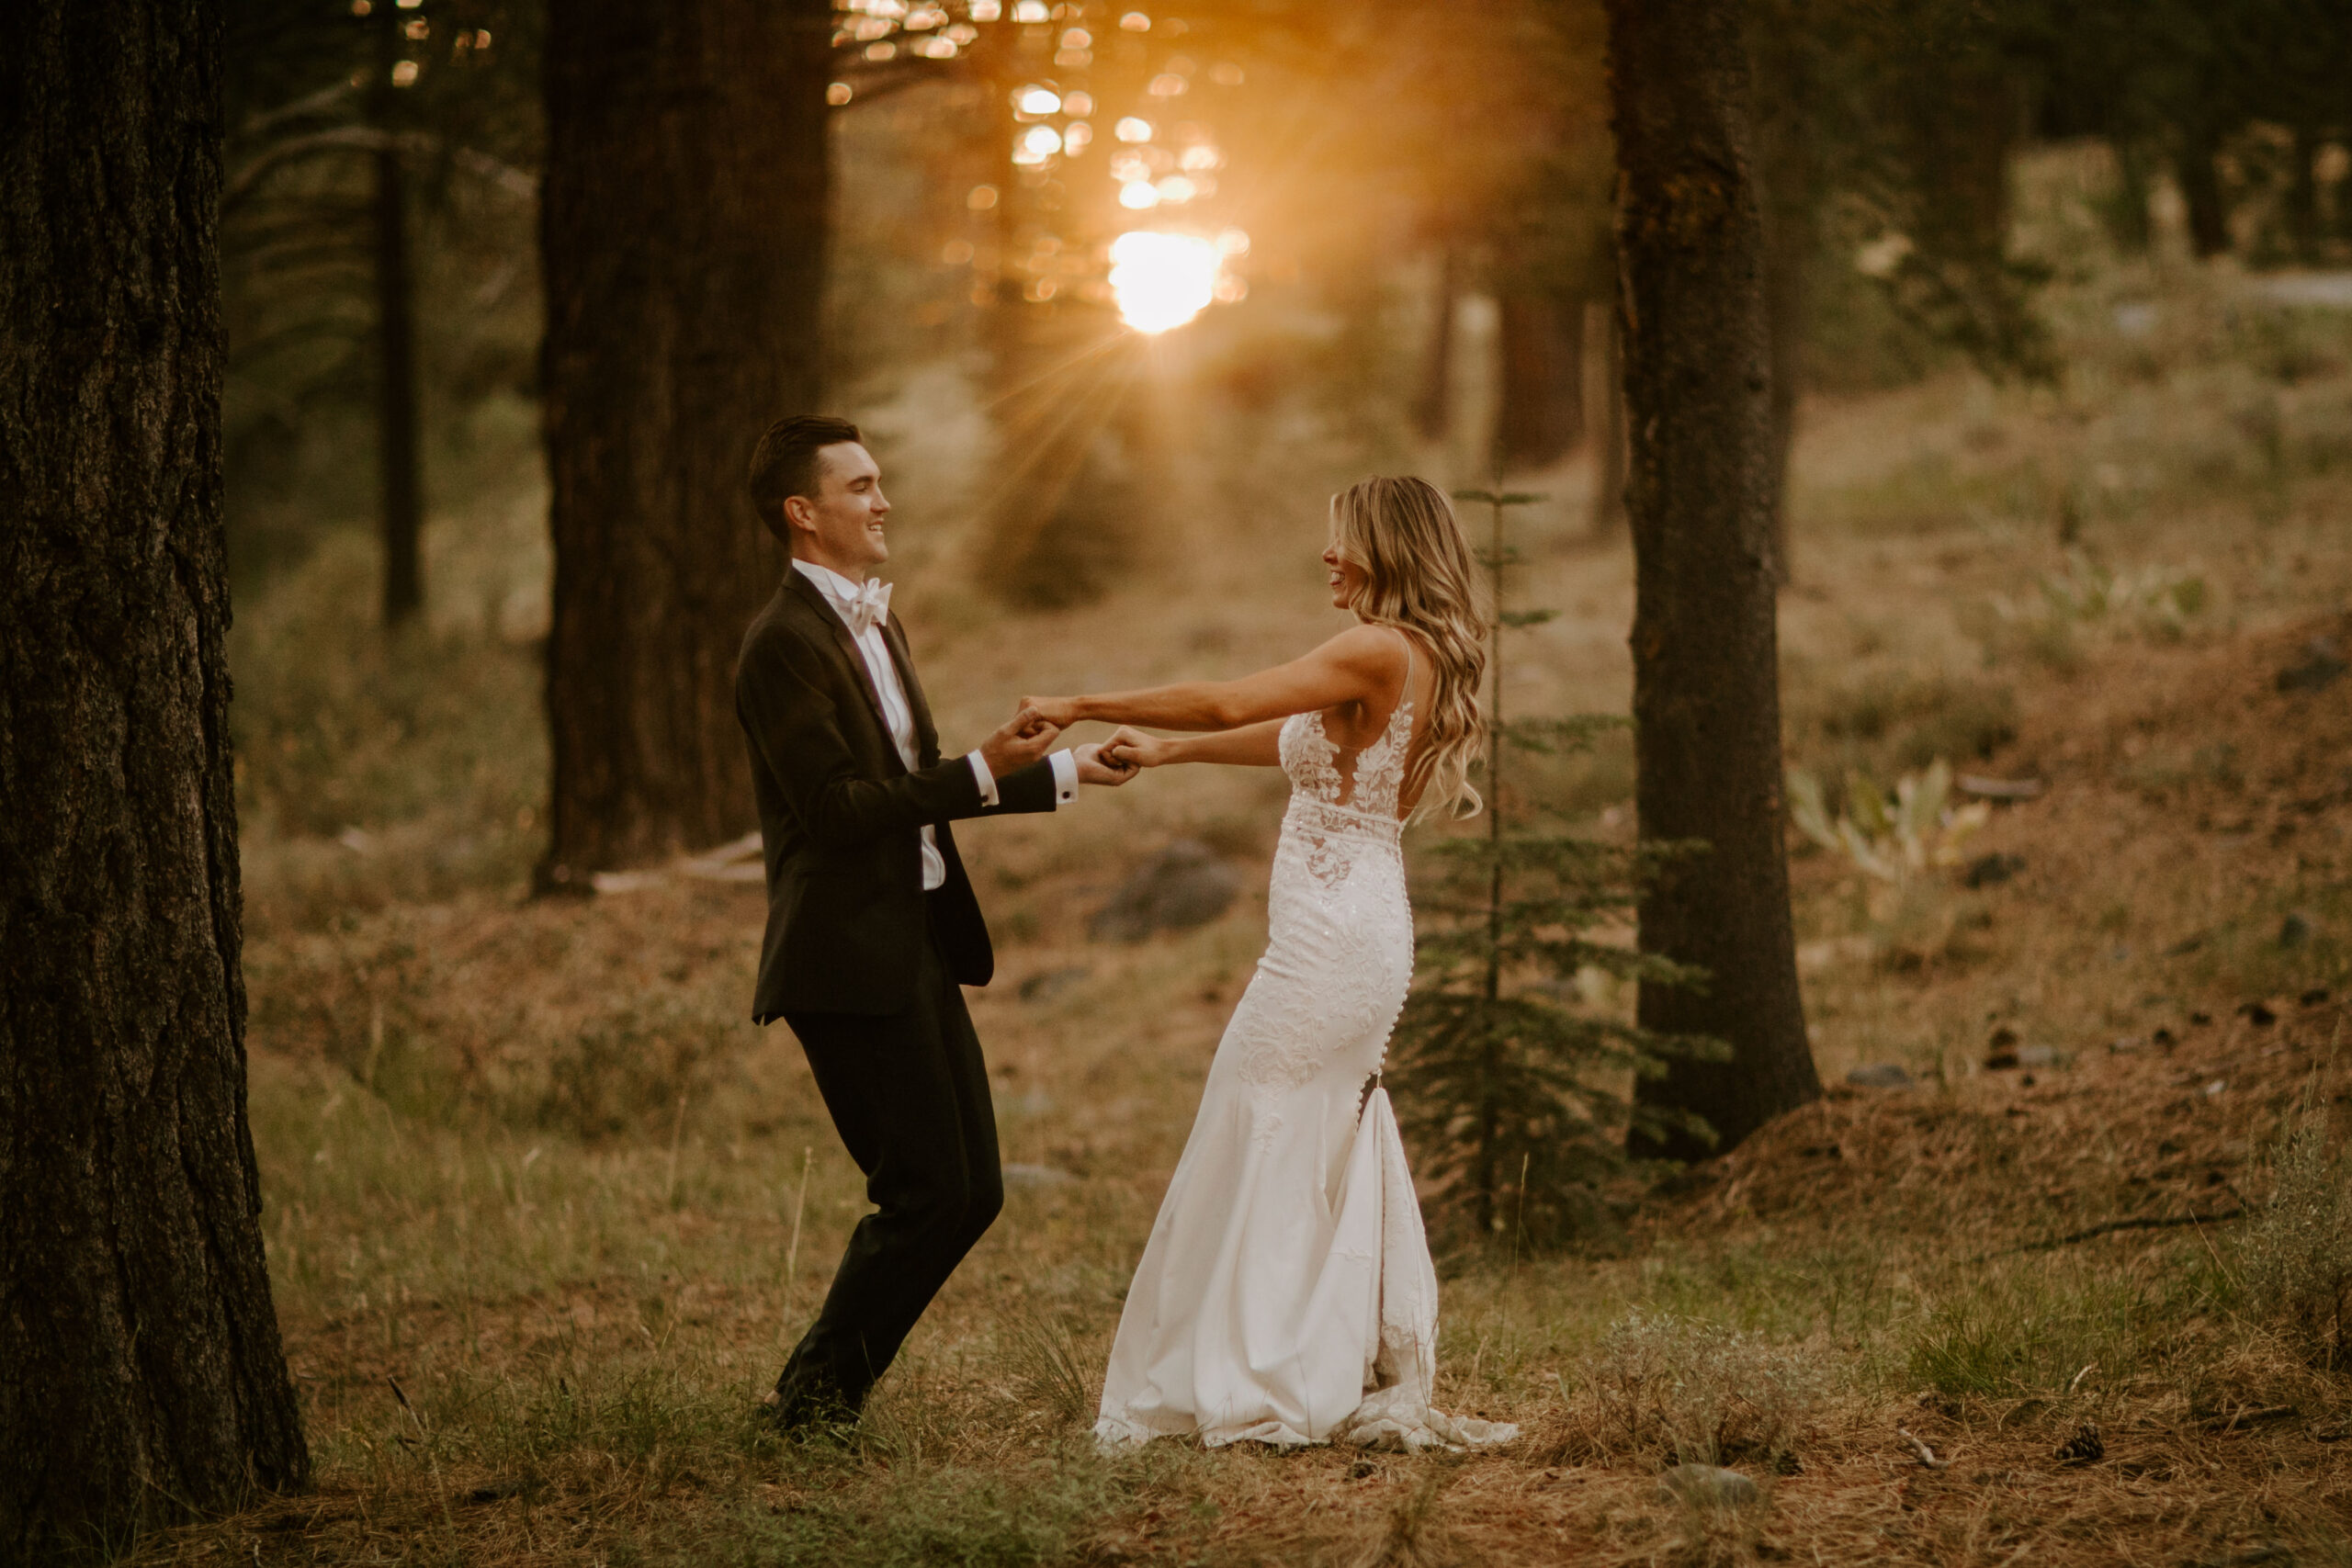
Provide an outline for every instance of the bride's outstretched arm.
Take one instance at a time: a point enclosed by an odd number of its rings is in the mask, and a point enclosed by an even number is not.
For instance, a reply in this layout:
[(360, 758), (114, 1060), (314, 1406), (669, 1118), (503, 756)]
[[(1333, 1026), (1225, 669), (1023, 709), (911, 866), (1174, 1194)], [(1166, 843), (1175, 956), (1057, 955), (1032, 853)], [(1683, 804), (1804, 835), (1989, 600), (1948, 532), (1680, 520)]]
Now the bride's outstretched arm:
[(1394, 632), (1361, 625), (1341, 633), (1298, 660), (1230, 682), (1188, 682), (1127, 692), (1062, 697), (1023, 697), (1023, 713), (1065, 728), (1082, 719), (1187, 731), (1227, 731), (1351, 702), (1385, 698), (1394, 694), (1403, 668), (1405, 650)]
[(1177, 737), (1155, 737), (1124, 727), (1102, 746), (1104, 755), (1142, 767), (1154, 767), (1182, 762), (1216, 763), (1249, 766), (1279, 766), (1281, 719), (1271, 719), (1235, 729)]

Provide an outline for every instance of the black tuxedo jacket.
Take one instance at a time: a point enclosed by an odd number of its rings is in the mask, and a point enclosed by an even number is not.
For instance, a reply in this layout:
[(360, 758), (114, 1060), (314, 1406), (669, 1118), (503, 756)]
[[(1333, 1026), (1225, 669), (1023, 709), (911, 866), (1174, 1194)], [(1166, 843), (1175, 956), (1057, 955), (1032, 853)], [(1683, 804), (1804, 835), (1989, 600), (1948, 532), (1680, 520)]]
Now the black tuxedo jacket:
[[(848, 627), (815, 583), (797, 569), (786, 570), (783, 585), (745, 633), (736, 671), (736, 706), (747, 737), (763, 837), (769, 906), (752, 1011), (757, 1022), (795, 1011), (888, 1014), (909, 1006), (925, 931), (934, 929), (950, 972), (961, 985), (984, 986), (994, 972), (990, 940), (947, 823), (977, 816), (1054, 809), (1055, 789), (1050, 764), (1041, 761), (998, 779), (999, 806), (985, 807), (972, 769), (961, 756), (942, 762), (933, 719), (897, 616), (885, 623), (885, 637), (913, 716), (920, 765), (910, 772), (891, 739), (871, 676)], [(927, 897), (922, 885), (920, 829), (933, 824), (946, 881)]]

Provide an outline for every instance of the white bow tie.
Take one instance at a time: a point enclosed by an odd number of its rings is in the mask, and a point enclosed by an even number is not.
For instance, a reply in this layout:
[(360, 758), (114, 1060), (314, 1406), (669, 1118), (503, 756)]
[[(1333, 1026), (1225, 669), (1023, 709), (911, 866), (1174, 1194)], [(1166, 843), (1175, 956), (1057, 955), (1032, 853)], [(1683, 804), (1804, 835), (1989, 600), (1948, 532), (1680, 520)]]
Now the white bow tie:
[(843, 607), (854, 635), (861, 636), (870, 628), (887, 622), (892, 585), (880, 580), (867, 579), (849, 596)]

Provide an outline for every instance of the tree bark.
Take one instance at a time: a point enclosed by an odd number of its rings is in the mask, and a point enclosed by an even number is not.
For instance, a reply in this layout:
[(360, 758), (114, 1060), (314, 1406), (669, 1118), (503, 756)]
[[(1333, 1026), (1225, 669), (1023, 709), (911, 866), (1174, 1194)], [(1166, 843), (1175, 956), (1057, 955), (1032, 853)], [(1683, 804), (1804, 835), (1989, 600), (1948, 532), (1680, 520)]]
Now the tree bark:
[(2321, 260), (2322, 242), (2316, 167), (2324, 139), (2318, 128), (2305, 121), (2292, 125), (2288, 186), (2283, 204), (2290, 247), (2294, 260), (2301, 265), (2314, 265)]
[(548, 19), (546, 75), (548, 151), (540, 216), (548, 321), (542, 362), (555, 565), (546, 693), (551, 739), (551, 845), (537, 878), (542, 891), (584, 887), (592, 872), (709, 845), (748, 829), (756, 820), (731, 696), (732, 663), (744, 626), (773, 591), (786, 557), (753, 515), (743, 490), (750, 450), (769, 421), (818, 409), (824, 380), (820, 326), (827, 254), (831, 182), (826, 124), (831, 12), (820, 0), (558, 0)]
[[(1774, 589), (1770, 542), (1770, 380), (1760, 220), (1748, 159), (1748, 73), (1736, 0), (1608, 0), (1612, 119), (1619, 166), (1620, 314), (1631, 439), (1628, 509), (1637, 562), (1634, 653), (1637, 810), (1645, 840), (1703, 840), (1705, 852), (1671, 863), (1642, 895), (1638, 915), (1642, 950), (1705, 969), (1705, 987), (1643, 986), (1636, 1011), (1645, 1029), (1714, 1037), (1731, 1047), (1727, 1061), (1675, 1060), (1664, 1076), (1640, 1081), (1636, 1102), (1655, 1111), (1702, 1117), (1726, 1149), (1777, 1114), (1819, 1096), (1819, 1083), (1806, 1043), (1795, 970), (1784, 851)], [(1710, 1152), (1706, 1140), (1682, 1130), (1651, 1137), (1637, 1131), (1629, 1141), (1635, 1153), (1689, 1159)]]
[(1591, 434), (1593, 482), (1588, 528), (1596, 538), (1611, 536), (1623, 527), (1627, 440), (1622, 346), (1615, 311), (1604, 302), (1589, 300), (1584, 309), (1586, 412), (1584, 423)]
[(1456, 247), (1450, 241), (1440, 246), (1438, 276), (1430, 334), (1424, 345), (1419, 384), (1412, 407), (1413, 426), (1425, 440), (1435, 441), (1451, 433), (1454, 411), (1453, 376), (1455, 312), (1463, 269)]
[(257, 1173), (246, 1115), (238, 863), (223, 644), (229, 620), (220, 468), (221, 346), (215, 221), (220, 178), (220, 11), (204, 0), (40, 0), (13, 17), (0, 72), (0, 1563), (25, 1563), (118, 1548), (144, 1525), (238, 1505), (252, 1488), (302, 1485), (309, 1465), (266, 1271)]
[(1799, 40), (1769, 34), (1750, 38), (1750, 57), (1758, 78), (1753, 131), (1763, 236), (1764, 281), (1770, 378), (1770, 443), (1767, 462), (1772, 569), (1776, 582), (1784, 585), (1793, 579), (1793, 557), (1788, 502), (1788, 484), (1804, 374), (1804, 350), (1809, 324), (1811, 270), (1816, 241), (1816, 209), (1822, 195), (1808, 113), (1817, 90), (1810, 58)]
[(2176, 153), (2175, 171), (2183, 197), (2192, 253), (2200, 260), (2227, 253), (2231, 245), (2227, 204), (2221, 185), (2217, 164), (2217, 140), (2210, 129), (2199, 124), (2183, 128)]
[(418, 378), (415, 357), (412, 265), (406, 183), (398, 138), (399, 99), (391, 71), (401, 57), (401, 13), (387, 5), (377, 14), (375, 78), (369, 90), (374, 120), (387, 141), (373, 153), (374, 282), (377, 299), (380, 521), (383, 557), (381, 615), (387, 627), (401, 624), (422, 608), (423, 586), (420, 555), (423, 506)]
[(1498, 444), (1505, 469), (1538, 467), (1559, 458), (1574, 447), (1582, 435), (1582, 355), (1584, 325), (1580, 300), (1532, 290), (1507, 291), (1499, 300), (1501, 378)]

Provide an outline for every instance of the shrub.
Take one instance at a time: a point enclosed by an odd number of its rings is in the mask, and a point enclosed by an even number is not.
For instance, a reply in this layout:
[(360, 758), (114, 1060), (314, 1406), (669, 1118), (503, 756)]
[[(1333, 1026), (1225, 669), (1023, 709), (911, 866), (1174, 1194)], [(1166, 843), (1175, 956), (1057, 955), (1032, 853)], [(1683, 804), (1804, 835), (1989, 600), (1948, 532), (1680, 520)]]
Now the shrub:
[(1881, 880), (1900, 885), (1918, 871), (1958, 864), (1967, 840), (1989, 819), (1989, 807), (1982, 801), (1952, 808), (1949, 804), (1952, 776), (1949, 764), (1938, 757), (1923, 773), (1906, 773), (1897, 781), (1893, 801), (1864, 773), (1849, 774), (1845, 810), (1832, 819), (1822, 786), (1814, 775), (1793, 766), (1787, 771), (1786, 782), (1792, 819), (1803, 833), (1823, 847), (1849, 858), (1858, 869)]
[(2251, 1311), (2278, 1326), (2296, 1350), (2315, 1364), (2331, 1371), (2352, 1370), (2352, 1162), (2331, 1141), (2324, 1113), (2308, 1106), (2283, 1132), (2274, 1157), (2275, 1184), (2269, 1202), (2243, 1243), (2243, 1289)]

